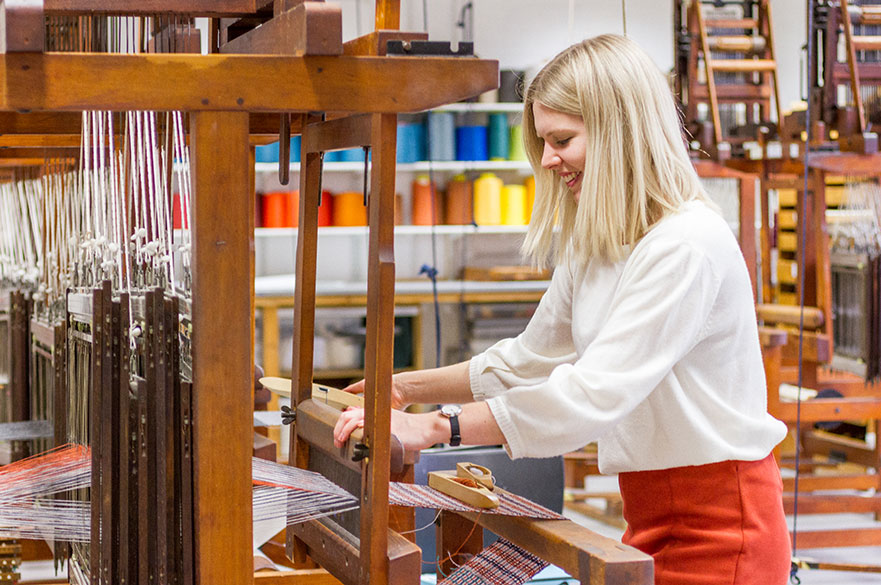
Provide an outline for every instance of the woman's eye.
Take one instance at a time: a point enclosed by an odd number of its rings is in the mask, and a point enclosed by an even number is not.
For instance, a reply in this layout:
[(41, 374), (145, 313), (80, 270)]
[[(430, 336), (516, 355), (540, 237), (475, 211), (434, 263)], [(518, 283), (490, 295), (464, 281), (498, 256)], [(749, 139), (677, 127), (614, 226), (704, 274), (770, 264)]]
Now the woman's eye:
[(570, 142), (571, 138), (564, 138), (566, 139), (561, 139), (556, 141), (556, 142), (558, 146), (564, 146), (568, 144)]

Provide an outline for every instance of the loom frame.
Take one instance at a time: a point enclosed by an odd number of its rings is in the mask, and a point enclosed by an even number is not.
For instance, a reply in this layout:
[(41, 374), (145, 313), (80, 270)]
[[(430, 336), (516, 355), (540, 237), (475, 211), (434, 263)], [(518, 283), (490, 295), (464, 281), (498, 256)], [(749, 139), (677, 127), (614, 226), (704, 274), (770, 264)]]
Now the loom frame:
[[(77, 117), (69, 113), (85, 110), (183, 110), (189, 112), (193, 209), (192, 320), (193, 373), (192, 400), (195, 501), (195, 583), (240, 585), (254, 580), (251, 553), (250, 467), (254, 309), (253, 277), (254, 181), (254, 145), (278, 134), (278, 113), (290, 115), (291, 132), (303, 134), (300, 207), (301, 236), (298, 240), (297, 334), (295, 382), (300, 403), (311, 384), (311, 349), (315, 307), (314, 256), (321, 163), (320, 152), (355, 145), (374, 145), (370, 205), (366, 416), (365, 442), (371, 451), (362, 473), (362, 536), (357, 558), (358, 573), (343, 572), (340, 558), (329, 569), (348, 583), (380, 585), (413, 579), (411, 546), (398, 538), (389, 546), (388, 494), (394, 290), (393, 228), (396, 114), (421, 111), (476, 95), (497, 86), (499, 62), (469, 58), (383, 57), (385, 40), (410, 34), (396, 32), (400, 25), (400, 0), (376, 0), (375, 31), (346, 45), (341, 56), (306, 56), (141, 54), (129, 55), (47, 53), (7, 35), (0, 61), (0, 136), (3, 145), (46, 148), (75, 146), (79, 142)], [(84, 6), (75, 2), (22, 0), (26, 12), (15, 14), (16, 3), (1, 4), (8, 22), (41, 22), (32, 11), (49, 14), (52, 6), (67, 6), (70, 15)], [(641, 577), (633, 583), (648, 583), (651, 578), (651, 558), (630, 550)], [(601, 558), (610, 552), (584, 537), (583, 558)], [(87, 7), (114, 13), (133, 4), (95, 0)], [(310, 445), (296, 433), (295, 459), (301, 461)], [(273, 4), (277, 14), (301, 2), (278, 0)], [(328, 121), (318, 121), (311, 113), (324, 112)], [(345, 129), (357, 131), (358, 139), (343, 135)], [(350, 550), (335, 542), (333, 551)]]

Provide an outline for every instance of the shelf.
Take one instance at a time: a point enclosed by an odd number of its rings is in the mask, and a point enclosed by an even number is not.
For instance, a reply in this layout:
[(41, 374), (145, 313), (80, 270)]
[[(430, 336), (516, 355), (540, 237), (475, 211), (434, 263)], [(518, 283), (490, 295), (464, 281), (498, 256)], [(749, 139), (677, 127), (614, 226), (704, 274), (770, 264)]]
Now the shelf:
[(431, 110), (433, 112), (447, 112), (464, 113), (479, 112), (492, 113), (496, 112), (517, 113), (523, 113), (524, 104), (520, 102), (491, 103), (475, 102), (469, 102), (465, 103), (454, 103), (438, 107)]
[[(542, 280), (514, 281), (481, 281), (439, 280), (437, 284), (438, 294), (456, 296), (472, 295), (525, 294), (543, 293), (549, 287), (550, 281)], [(292, 297), (295, 287), (295, 278), (293, 274), (283, 274), (281, 275), (262, 276), (255, 279), (255, 292), (257, 297)], [(320, 297), (361, 297), (367, 294), (367, 282), (335, 281), (326, 280), (316, 282), (316, 294)], [(429, 299), (433, 294), (432, 282), (426, 278), (421, 280), (398, 280), (395, 284), (395, 296), (424, 296)]]
[[(465, 173), (471, 172), (508, 171), (531, 173), (532, 169), (528, 161), (423, 161), (412, 163), (397, 163), (396, 172), (412, 172), (416, 173), (443, 172)], [(348, 173), (363, 172), (364, 168), (363, 162), (328, 162), (323, 165), (323, 170), (327, 172)], [(278, 173), (278, 163), (261, 163), (255, 163), (255, 169), (257, 173)], [(299, 173), (300, 163), (290, 163), (290, 173)]]
[[(487, 226), (465, 225), (451, 225), (425, 226), (403, 225), (394, 227), (395, 236), (428, 236), (434, 233), (441, 236), (472, 235), (525, 234), (527, 226)], [(319, 237), (343, 237), (366, 236), (367, 230), (366, 226), (350, 227), (328, 227), (319, 227)], [(297, 233), (297, 228), (255, 228), (255, 237), (261, 238), (284, 237), (295, 237)]]

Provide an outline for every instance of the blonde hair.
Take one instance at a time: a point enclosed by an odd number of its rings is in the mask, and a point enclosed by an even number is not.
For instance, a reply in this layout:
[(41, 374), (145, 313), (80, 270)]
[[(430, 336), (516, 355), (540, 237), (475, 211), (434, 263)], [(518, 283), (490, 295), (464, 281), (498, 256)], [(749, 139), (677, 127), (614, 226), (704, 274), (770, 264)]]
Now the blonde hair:
[[(632, 41), (618, 35), (601, 35), (572, 46), (560, 53), (536, 75), (525, 93), (523, 121), (525, 150), (535, 173), (536, 185), (535, 204), (522, 251), (538, 265), (546, 265), (552, 254), (558, 263), (569, 258), (583, 265), (593, 258), (615, 261), (624, 257), (623, 245), (635, 245), (655, 223), (690, 200), (708, 200), (686, 151), (679, 116), (666, 80), (649, 56)], [(544, 142), (536, 133), (532, 107), (535, 102), (557, 111), (582, 117), (586, 132), (586, 153), (580, 198), (577, 203), (557, 173), (541, 167)], [(554, 227), (560, 222), (560, 244), (554, 245)]]

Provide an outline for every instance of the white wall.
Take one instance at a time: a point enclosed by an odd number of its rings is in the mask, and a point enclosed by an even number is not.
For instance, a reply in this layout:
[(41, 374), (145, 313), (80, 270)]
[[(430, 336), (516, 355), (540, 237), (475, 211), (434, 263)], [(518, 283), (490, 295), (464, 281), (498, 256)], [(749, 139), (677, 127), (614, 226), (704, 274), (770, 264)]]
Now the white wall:
[[(623, 32), (622, 1), (594, 0), (473, 0), (474, 39), (476, 52), (483, 58), (499, 59), (501, 69), (534, 70), (572, 42), (602, 33), (619, 33)], [(806, 0), (772, 0), (781, 100), (784, 109), (800, 97), (801, 48), (806, 42)], [(627, 34), (649, 52), (662, 70), (669, 71), (673, 65), (673, 0), (623, 0), (626, 11)], [(425, 0), (428, 6), (429, 37), (433, 40), (459, 40), (462, 32), (454, 25), (466, 0)], [(344, 22), (343, 37), (349, 39), (372, 30), (374, 14), (374, 0), (335, 0), (342, 6)], [(401, 29), (423, 31), (423, 0), (401, 0)]]

